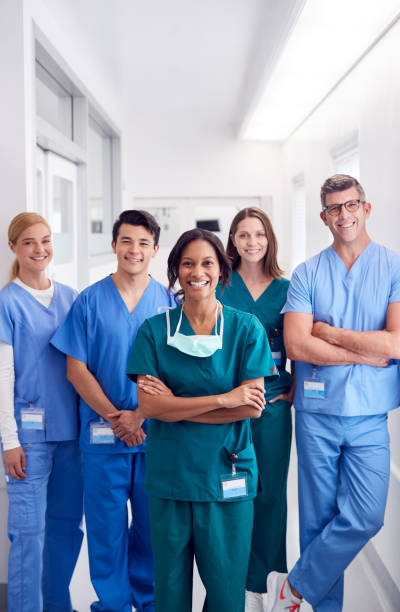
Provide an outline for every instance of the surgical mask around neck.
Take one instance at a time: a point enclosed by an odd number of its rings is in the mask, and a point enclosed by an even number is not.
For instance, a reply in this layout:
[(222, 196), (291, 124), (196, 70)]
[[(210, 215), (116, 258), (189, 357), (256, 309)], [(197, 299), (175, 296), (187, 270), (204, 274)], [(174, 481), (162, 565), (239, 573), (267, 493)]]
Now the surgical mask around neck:
[(182, 320), (183, 306), (181, 308), (180, 316), (174, 336), (170, 335), (170, 312), (166, 311), (167, 329), (167, 344), (186, 354), (197, 357), (208, 357), (214, 354), (217, 350), (222, 349), (223, 335), (223, 328), (224, 324), (222, 306), (220, 316), (220, 333), (217, 335), (218, 309), (221, 303), (217, 302), (215, 317), (215, 333), (210, 335), (183, 335), (180, 330)]

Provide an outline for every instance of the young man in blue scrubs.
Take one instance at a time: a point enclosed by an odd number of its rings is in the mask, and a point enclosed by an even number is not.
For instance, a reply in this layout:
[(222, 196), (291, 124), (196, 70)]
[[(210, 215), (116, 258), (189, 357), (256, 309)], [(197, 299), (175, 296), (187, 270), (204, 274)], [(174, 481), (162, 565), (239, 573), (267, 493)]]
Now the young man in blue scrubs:
[(301, 556), (289, 575), (273, 572), (268, 576), (269, 612), (300, 609), (302, 597), (310, 603), (316, 612), (338, 612), (342, 611), (344, 570), (361, 549), (383, 524), (389, 479), (390, 455), (387, 413), (399, 405), (399, 381), (396, 360), (400, 358), (400, 256), (384, 247), (372, 242), (366, 231), (366, 222), (372, 210), (357, 179), (347, 175), (335, 175), (325, 181), (321, 189), (322, 211), (319, 215), (333, 235), (333, 245), (300, 265), (294, 272), (284, 309), (285, 342), (288, 356), (296, 361), (296, 433), (298, 460)]
[[(86, 288), (78, 297), (64, 323), (52, 339), (53, 345), (67, 355), (67, 375), (81, 397), (80, 404), (81, 426), (80, 445), (83, 452), (85, 510), (91, 579), (99, 599), (91, 605), (91, 612), (131, 612), (133, 606), (139, 611), (153, 612), (153, 565), (149, 532), (148, 501), (144, 489), (146, 424), (138, 415), (136, 386), (126, 375), (127, 364), (138, 329), (144, 320), (176, 304), (167, 289), (150, 277), (148, 271), (151, 260), (157, 253), (160, 229), (154, 218), (148, 212), (131, 210), (122, 213), (114, 225), (112, 247), (117, 256), (117, 272)], [(132, 512), (132, 523), (128, 529), (127, 503), (129, 499)]]

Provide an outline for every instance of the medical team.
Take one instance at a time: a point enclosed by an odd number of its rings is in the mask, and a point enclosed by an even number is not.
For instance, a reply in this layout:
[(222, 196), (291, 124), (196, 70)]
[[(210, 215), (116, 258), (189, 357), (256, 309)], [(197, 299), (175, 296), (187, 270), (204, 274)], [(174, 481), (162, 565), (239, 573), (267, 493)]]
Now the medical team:
[[(147, 270), (158, 249), (160, 227), (146, 211), (123, 211), (113, 227), (112, 246), (117, 259), (117, 271), (77, 295), (69, 287), (48, 279), (46, 269), (52, 257), (51, 231), (45, 219), (34, 213), (22, 213), (11, 221), (7, 239), (16, 259), (8, 283), (0, 292), (0, 432), (9, 501), (8, 533), (10, 538), (8, 605), (11, 612), (72, 612), (69, 585), (82, 542), (81, 526), (84, 497), (91, 579), (98, 598), (91, 606), (91, 612), (171, 611), (190, 612), (192, 605), (192, 575), (194, 558), (207, 593), (203, 611), (298, 611), (304, 598), (316, 612), (341, 612), (343, 604), (343, 575), (345, 568), (382, 525), (388, 488), (390, 453), (386, 414), (399, 405), (400, 313), (400, 256), (370, 240), (365, 225), (372, 209), (359, 182), (346, 174), (327, 178), (321, 189), (321, 218), (333, 236), (332, 246), (297, 267), (289, 285), (277, 263), (277, 240), (267, 215), (258, 208), (243, 209), (233, 218), (226, 253), (216, 235), (194, 228), (180, 236), (168, 259), (168, 290), (152, 278)], [(294, 397), (299, 481), (300, 557), (288, 576), (286, 564), (286, 485), (291, 438), (291, 405)], [(292, 377), (286, 369), (287, 355), (292, 361)], [(128, 526), (127, 501), (133, 512)]]

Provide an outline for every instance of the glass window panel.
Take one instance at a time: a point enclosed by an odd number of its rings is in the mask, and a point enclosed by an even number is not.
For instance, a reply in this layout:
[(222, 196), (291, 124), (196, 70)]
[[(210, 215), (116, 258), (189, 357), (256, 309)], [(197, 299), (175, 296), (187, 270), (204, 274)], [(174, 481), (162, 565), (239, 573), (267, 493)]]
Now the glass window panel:
[(291, 265), (292, 271), (300, 263), (305, 260), (306, 256), (306, 200), (305, 189), (303, 179), (299, 177), (293, 181), (293, 189), (292, 220), (292, 256)]
[(37, 200), (36, 202), (37, 210), (41, 212), (44, 210), (43, 191), (44, 187), (43, 182), (43, 174), (41, 170), (37, 168), (36, 173), (36, 196)]
[(346, 174), (352, 176), (358, 180), (360, 180), (360, 161), (358, 148), (356, 148), (346, 152), (346, 153), (333, 159), (334, 171), (339, 174)]
[(53, 178), (52, 227), (54, 248), (54, 263), (59, 264), (70, 263), (73, 259), (73, 183), (66, 179), (55, 175)]
[(54, 77), (36, 60), (36, 106), (38, 115), (57, 129), (70, 139), (73, 140), (73, 125), (72, 121), (73, 115), (73, 99), (70, 93), (62, 87)]
[(92, 255), (110, 252), (111, 246), (113, 216), (112, 197), (112, 139), (90, 116), (88, 134), (88, 163), (87, 167), (88, 179), (89, 219), (90, 243), (90, 254)]

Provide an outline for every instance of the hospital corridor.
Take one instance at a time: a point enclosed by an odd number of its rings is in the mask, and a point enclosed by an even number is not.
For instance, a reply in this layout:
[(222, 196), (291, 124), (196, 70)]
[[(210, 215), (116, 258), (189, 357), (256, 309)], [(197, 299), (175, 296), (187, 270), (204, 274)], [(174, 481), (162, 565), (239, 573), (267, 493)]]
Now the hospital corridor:
[(1, 241), (0, 305), (0, 612), (400, 612), (400, 219), (398, 170), (400, 162), (400, 0), (35, 0), (0, 0)]

